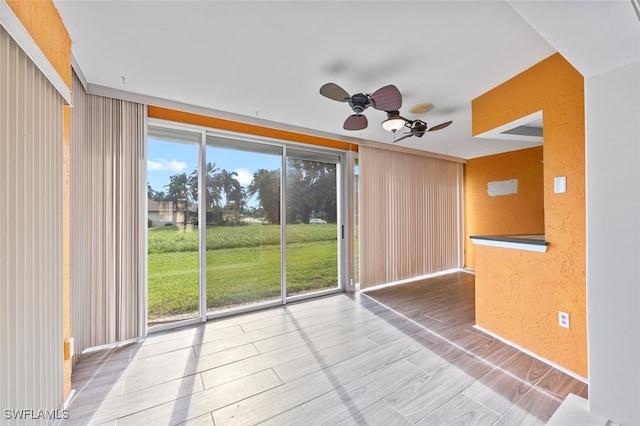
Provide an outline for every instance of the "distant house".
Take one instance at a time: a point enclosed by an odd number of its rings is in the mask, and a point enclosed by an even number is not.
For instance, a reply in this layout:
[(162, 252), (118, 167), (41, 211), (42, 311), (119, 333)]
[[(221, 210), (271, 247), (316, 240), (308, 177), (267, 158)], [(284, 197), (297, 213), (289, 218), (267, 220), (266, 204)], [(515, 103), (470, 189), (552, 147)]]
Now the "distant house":
[[(147, 204), (148, 219), (152, 221), (150, 226), (154, 227), (159, 226), (182, 224), (185, 222), (184, 213), (184, 208), (182, 204), (178, 203), (177, 208), (172, 201), (159, 201), (148, 199)], [(197, 204), (193, 203), (189, 205), (189, 211), (192, 219), (197, 211)]]

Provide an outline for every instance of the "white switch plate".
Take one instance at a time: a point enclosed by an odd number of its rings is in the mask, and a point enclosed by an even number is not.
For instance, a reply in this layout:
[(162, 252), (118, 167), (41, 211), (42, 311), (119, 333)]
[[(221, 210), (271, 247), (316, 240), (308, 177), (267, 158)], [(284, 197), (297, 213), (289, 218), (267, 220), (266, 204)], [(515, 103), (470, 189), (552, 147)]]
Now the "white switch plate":
[(558, 322), (560, 326), (569, 329), (570, 327), (570, 321), (569, 314), (565, 312), (559, 311), (558, 314)]
[(565, 193), (566, 191), (566, 176), (560, 176), (554, 178), (554, 193)]

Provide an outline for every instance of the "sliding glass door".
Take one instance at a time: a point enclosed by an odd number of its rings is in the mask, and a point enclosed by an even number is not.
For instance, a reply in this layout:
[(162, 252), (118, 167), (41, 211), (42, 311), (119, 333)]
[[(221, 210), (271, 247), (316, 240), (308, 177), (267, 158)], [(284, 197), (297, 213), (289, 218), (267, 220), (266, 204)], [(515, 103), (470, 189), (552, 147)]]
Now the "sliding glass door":
[(152, 326), (200, 321), (231, 312), (281, 304), (293, 299), (341, 289), (340, 258), (344, 232), (341, 216), (341, 153), (257, 139), (234, 138), (205, 131), (152, 125), (149, 129), (148, 150), (148, 325)]
[(338, 288), (339, 282), (338, 275), (339, 241), (341, 226), (339, 221), (338, 194), (338, 174), (339, 156), (292, 148), (288, 148), (286, 166), (287, 197), (286, 254), (286, 293), (288, 297)]
[(147, 281), (147, 295), (148, 325), (152, 326), (190, 319), (194, 319), (200, 316), (199, 256), (198, 189), (198, 174), (197, 169), (199, 154), (200, 134), (164, 129), (155, 129), (149, 136), (147, 143), (147, 248), (148, 258)]
[(282, 301), (281, 218), (280, 210), (282, 147), (213, 137), (208, 135), (206, 154), (207, 207), (206, 242), (206, 271), (207, 311), (211, 312), (255, 304)]

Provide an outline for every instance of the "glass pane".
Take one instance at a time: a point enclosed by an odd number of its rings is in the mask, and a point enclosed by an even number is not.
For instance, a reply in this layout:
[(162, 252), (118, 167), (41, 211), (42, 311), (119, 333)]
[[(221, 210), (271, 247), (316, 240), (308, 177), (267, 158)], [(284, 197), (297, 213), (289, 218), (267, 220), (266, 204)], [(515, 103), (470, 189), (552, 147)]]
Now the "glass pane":
[(338, 287), (338, 255), (337, 158), (331, 158), (325, 155), (299, 152), (295, 150), (287, 150), (287, 222), (286, 235), (287, 271), (286, 275), (287, 297)]
[(281, 147), (261, 145), (238, 141), (231, 141), (209, 137), (207, 141), (206, 199), (207, 217), (206, 231), (207, 241), (207, 308), (209, 312), (263, 302), (281, 299), (281, 260), (280, 191)]
[(154, 139), (151, 135), (147, 142), (148, 228), (148, 326), (199, 317), (199, 285), (198, 220), (197, 198), (198, 190), (197, 168), (198, 160), (198, 144), (174, 142), (178, 140), (189, 141), (194, 140), (193, 134), (175, 132), (170, 139)]

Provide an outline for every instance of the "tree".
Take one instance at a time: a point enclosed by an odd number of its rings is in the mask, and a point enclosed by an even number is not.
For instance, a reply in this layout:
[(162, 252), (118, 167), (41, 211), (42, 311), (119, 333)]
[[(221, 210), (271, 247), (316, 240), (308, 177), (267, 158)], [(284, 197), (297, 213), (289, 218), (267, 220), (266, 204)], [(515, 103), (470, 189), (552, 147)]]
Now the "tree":
[(154, 193), (153, 200), (158, 201), (169, 201), (169, 198), (167, 194), (163, 191), (154, 191)]
[(247, 193), (245, 189), (239, 183), (238, 189), (234, 192), (233, 197), (234, 205), (235, 219), (237, 224), (239, 215), (245, 212), (247, 197)]
[[(222, 194), (219, 170), (214, 163), (208, 162), (205, 169), (205, 204), (208, 218), (207, 223), (212, 219), (209, 217), (209, 213), (216, 213), (221, 207)], [(192, 200), (196, 203), (198, 202), (200, 192), (198, 178), (198, 170), (197, 168), (191, 172), (188, 179), (189, 192)]]
[(332, 221), (337, 221), (336, 186), (336, 168), (335, 164), (289, 158), (287, 162), (287, 182), (288, 186), (287, 223), (301, 222), (307, 223), (312, 216), (319, 217)]
[(253, 180), (247, 189), (247, 193), (250, 197), (256, 195), (261, 207), (264, 211), (267, 219), (270, 223), (276, 224), (280, 224), (280, 175), (279, 170), (275, 170), (269, 171), (265, 169), (260, 169), (254, 173)]
[(221, 190), (219, 182), (218, 169), (214, 163), (208, 162), (206, 165), (205, 181), (206, 185), (206, 200), (207, 210), (212, 212), (221, 205)]
[(234, 171), (230, 172), (226, 170), (222, 170), (218, 175), (221, 188), (224, 191), (226, 200), (227, 206), (232, 206), (236, 224), (244, 204), (244, 197), (246, 194), (241, 184), (237, 179), (238, 174)]
[(219, 174), (219, 180), (222, 191), (224, 192), (227, 204), (231, 201), (233, 201), (236, 193), (241, 190), (241, 186), (237, 178), (237, 173), (233, 171), (222, 170)]
[(288, 159), (287, 164), (287, 193), (288, 197), (287, 204), (287, 223), (293, 223), (300, 222), (307, 223), (314, 208), (314, 195), (312, 191), (313, 183), (313, 176), (307, 172), (304, 166), (305, 161)]
[(184, 224), (185, 230), (187, 225), (190, 193), (189, 188), (189, 179), (186, 173), (179, 173), (174, 175), (170, 176), (170, 183), (166, 186), (168, 190), (168, 198), (172, 201), (176, 212), (180, 207), (180, 202), (184, 207)]
[(199, 192), (198, 183), (198, 171), (196, 167), (189, 175), (186, 183), (188, 190), (190, 198), (194, 203), (198, 203)]
[[(196, 208), (195, 209), (194, 217), (191, 218), (197, 223), (198, 215), (198, 199), (199, 195), (198, 176), (198, 172), (196, 168), (188, 177), (186, 185), (188, 190), (188, 197), (194, 204)], [(187, 208), (184, 215), (187, 215), (191, 213)], [(186, 217), (185, 222), (186, 224)]]

